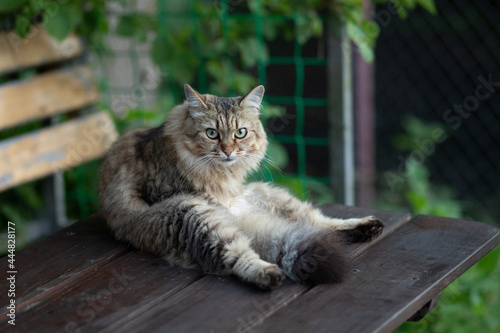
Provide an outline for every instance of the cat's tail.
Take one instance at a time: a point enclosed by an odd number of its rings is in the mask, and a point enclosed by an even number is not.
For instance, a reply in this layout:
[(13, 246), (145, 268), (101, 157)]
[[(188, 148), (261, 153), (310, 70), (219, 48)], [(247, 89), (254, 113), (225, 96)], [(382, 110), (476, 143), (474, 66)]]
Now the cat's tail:
[(293, 280), (310, 284), (331, 283), (340, 282), (344, 274), (347, 270), (347, 262), (341, 250), (343, 242), (342, 238), (334, 232), (330, 232), (311, 230), (295, 229), (293, 234), (286, 238), (283, 254), (279, 263), (286, 275)]

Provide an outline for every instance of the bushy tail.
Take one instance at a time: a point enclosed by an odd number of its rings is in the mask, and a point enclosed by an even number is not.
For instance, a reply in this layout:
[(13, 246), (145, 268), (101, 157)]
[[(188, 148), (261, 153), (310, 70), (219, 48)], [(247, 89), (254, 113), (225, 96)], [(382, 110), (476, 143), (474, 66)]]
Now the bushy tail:
[(341, 251), (343, 241), (341, 237), (335, 233), (322, 231), (311, 231), (297, 230), (292, 237), (288, 238), (284, 247), (284, 254), (279, 263), (287, 276), (293, 280), (310, 284), (331, 283), (340, 282), (344, 274), (347, 270), (347, 262)]

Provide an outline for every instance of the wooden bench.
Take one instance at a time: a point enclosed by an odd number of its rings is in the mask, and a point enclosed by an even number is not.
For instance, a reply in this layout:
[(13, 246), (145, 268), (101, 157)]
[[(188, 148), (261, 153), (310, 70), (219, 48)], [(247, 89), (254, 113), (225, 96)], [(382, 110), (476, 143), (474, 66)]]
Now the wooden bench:
[[(406, 214), (328, 204), (321, 207), (330, 216), (345, 218), (375, 215), (386, 221), (386, 228), (378, 239), (371, 243), (350, 245), (347, 249), (353, 268), (342, 283), (312, 287), (287, 281), (273, 292), (260, 291), (233, 278), (204, 275), (199, 270), (188, 270), (169, 265), (159, 258), (136, 250), (114, 240), (101, 215), (96, 215), (79, 222), (16, 253), (13, 269), (15, 278), (15, 328), (21, 332), (308, 332), (390, 332), (408, 319), (417, 320), (433, 307), (442, 290), (499, 243), (499, 229), (483, 223), (428, 216), (417, 216), (413, 218)], [(1, 298), (0, 331), (7, 331), (9, 317), (8, 300), (5, 295), (10, 283), (2, 278), (0, 282)], [(0, 267), (8, 267), (8, 258), (1, 258)]]
[[(0, 32), (0, 75), (7, 81), (0, 84), (0, 132), (36, 121), (42, 123), (36, 131), (25, 129), (23, 134), (0, 141), (0, 192), (27, 182), (45, 177), (44, 196), (49, 199), (44, 206), (51, 206), (48, 219), (51, 224), (43, 231), (50, 232), (64, 224), (65, 215), (64, 204), (64, 188), (61, 171), (101, 156), (118, 135), (109, 114), (89, 112), (89, 108), (97, 102), (99, 96), (89, 67), (81, 63), (83, 48), (81, 41), (74, 35), (61, 42), (57, 42), (39, 27), (35, 27), (30, 35), (25, 39), (21, 39), (13, 32)], [(19, 72), (28, 69), (32, 70), (29, 78), (21, 78)], [(63, 122), (59, 115), (67, 113), (68, 120)]]

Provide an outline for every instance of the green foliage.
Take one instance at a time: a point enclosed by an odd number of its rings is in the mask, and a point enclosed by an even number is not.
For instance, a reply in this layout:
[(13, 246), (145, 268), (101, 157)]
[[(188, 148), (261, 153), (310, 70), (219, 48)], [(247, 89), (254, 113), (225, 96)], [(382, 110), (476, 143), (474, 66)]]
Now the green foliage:
[(395, 135), (393, 139), (393, 144), (395, 148), (405, 152), (409, 152), (422, 149), (419, 145), (422, 141), (434, 140), (433, 139), (435, 131), (440, 131), (445, 134), (448, 132), (448, 127), (441, 123), (428, 123), (414, 116), (407, 115), (402, 118), (402, 123), (405, 133)]
[(28, 0), (4, 0), (0, 2), (0, 13), (8, 13), (16, 10), (23, 6), (27, 1)]
[[(410, 116), (406, 116), (401, 120), (406, 133), (395, 135), (393, 143), (396, 148), (408, 154), (400, 164), (399, 169), (385, 172), (383, 186), (390, 185), (382, 189), (379, 196), (379, 207), (386, 209), (409, 210), (417, 214), (453, 217), (457, 218), (463, 215), (461, 203), (455, 199), (455, 195), (448, 187), (433, 185), (430, 180), (430, 175), (428, 169), (425, 165), (425, 161), (434, 151), (436, 143), (432, 139), (436, 130), (445, 133), (446, 129), (444, 125), (437, 123), (427, 123), (420, 119)], [(414, 156), (422, 156), (422, 159), (412, 158)], [(422, 142), (426, 142), (426, 146), (422, 146)]]
[(462, 208), (460, 202), (454, 198), (454, 195), (450, 189), (446, 187), (440, 187), (432, 185), (429, 179), (429, 170), (422, 164), (416, 164), (411, 177), (408, 177), (408, 189), (406, 194), (406, 198), (412, 207), (412, 211), (422, 214), (458, 218), (462, 216)]
[(83, 18), (83, 14), (78, 3), (69, 3), (59, 7), (54, 13), (47, 12), (44, 16), (44, 26), (47, 32), (60, 41), (66, 38), (69, 34), (75, 30), (77, 26), (81, 23)]
[(466, 333), (475, 332), (494, 333), (500, 331), (500, 290), (500, 246), (491, 252), (444, 290), (436, 307), (422, 321), (415, 323), (405, 323), (394, 332), (401, 333)]
[[(255, 76), (249, 73), (259, 64), (265, 65), (269, 58), (269, 52), (263, 40), (270, 41), (280, 37), (303, 44), (312, 38), (323, 35), (325, 18), (331, 18), (337, 31), (343, 25), (347, 27), (347, 34), (357, 45), (365, 59), (373, 60), (373, 48), (379, 27), (373, 22), (362, 17), (362, 0), (341, 0), (337, 1), (315, 0), (267, 0), (238, 2), (240, 8), (236, 12), (231, 1), (195, 1), (173, 0), (168, 2), (169, 11), (181, 15), (173, 15), (166, 19), (153, 14), (123, 11), (118, 17), (117, 34), (126, 38), (133, 38), (142, 43), (151, 35), (155, 36), (150, 54), (155, 62), (166, 75), (171, 89), (163, 89), (159, 99), (158, 111), (138, 108), (129, 111), (122, 117), (113, 116), (121, 133), (133, 128), (155, 126), (162, 122), (166, 115), (164, 110), (169, 110), (182, 99), (182, 85), (186, 82), (199, 81), (197, 86), (204, 92), (219, 94), (245, 94), (258, 83)], [(75, 32), (83, 36), (93, 51), (106, 51), (104, 39), (108, 32), (106, 0), (1, 0), (0, 5), (0, 29), (15, 30), (20, 37), (29, 38), (34, 24), (42, 24), (49, 33), (60, 41)], [(300, 197), (305, 198), (308, 192), (311, 200), (324, 201), (332, 199), (329, 188), (321, 183), (289, 176), (282, 176), (279, 170), (288, 164), (288, 156), (285, 149), (271, 138), (268, 154), (268, 160), (264, 163), (261, 174), (287, 185)], [(65, 172), (67, 187), (75, 190), (68, 193), (68, 212), (75, 213), (74, 218), (83, 218), (97, 208), (95, 178), (97, 167), (91, 163)], [(22, 225), (22, 221), (33, 219), (42, 204), (34, 199), (40, 191), (39, 183), (30, 183), (0, 194), (2, 201), (1, 220), (14, 220)], [(284, 116), (284, 107), (263, 104), (262, 117), (264, 124), (271, 118), (278, 118)], [(400, 8), (402, 14), (418, 3), (432, 11), (433, 1), (404, 0)], [(262, 20), (258, 22), (241, 20), (237, 12), (247, 12)], [(125, 6), (126, 1), (120, 0), (113, 3)], [(26, 71), (22, 76), (27, 77), (35, 72)], [(159, 1), (158, 6), (166, 6), (167, 2)], [(104, 104), (100, 109), (109, 109)], [(22, 202), (21, 208), (17, 203)]]
[[(394, 332), (401, 333), (415, 333), (428, 332), (439, 333), (498, 332), (500, 328), (500, 320), (498, 316), (500, 310), (500, 246), (484, 258), (444, 290), (436, 307), (424, 319), (417, 323), (405, 323)], [(424, 162), (416, 163), (407, 159), (404, 163), (405, 173), (394, 170), (390, 172), (402, 177), (403, 181), (390, 189), (385, 186), (380, 192), (378, 208), (395, 210), (410, 211), (414, 214), (426, 214), (459, 218), (463, 218), (463, 203), (457, 200), (449, 188), (442, 186), (433, 186), (429, 179), (429, 172)], [(435, 129), (441, 129), (442, 125), (434, 123), (427, 123), (415, 117), (405, 117), (403, 123), (406, 133), (395, 136), (394, 144), (399, 150), (409, 153), (422, 148), (417, 143), (430, 137)]]
[[(311, 38), (321, 36), (324, 28), (322, 15), (330, 15), (340, 24), (344, 25), (348, 36), (357, 46), (364, 58), (369, 61), (373, 61), (373, 48), (380, 29), (375, 22), (364, 17), (362, 0), (340, 0), (336, 1), (318, 0), (262, 0), (260, 1), (242, 1), (240, 5), (259, 15), (280, 16), (295, 21), (293, 28), (283, 20), (265, 20), (262, 27), (265, 37), (269, 40), (275, 39), (279, 34), (290, 39), (295, 38), (301, 45)], [(22, 37), (26, 37), (29, 33), (32, 24), (42, 20), (45, 27), (55, 38), (62, 40), (72, 32), (76, 31), (86, 37), (95, 47), (104, 48), (102, 37), (109, 31), (106, 21), (106, 0), (69, 0), (61, 1), (39, 0), (2, 0), (0, 4), (0, 21), (8, 16), (15, 17), (15, 30)], [(226, 5), (218, 7), (217, 2), (194, 1), (194, 9), (204, 23), (197, 23), (186, 18), (177, 18), (162, 29), (170, 36), (175, 35), (174, 39), (192, 44), (193, 24), (201, 24), (206, 35), (197, 37), (199, 42), (213, 40), (216, 35), (220, 35), (220, 16), (226, 14), (231, 2), (220, 2)], [(239, 53), (243, 64), (248, 67), (255, 63), (256, 58), (265, 57), (267, 51), (264, 45), (260, 45), (255, 38), (244, 39), (240, 36), (256, 30), (250, 25), (230, 21), (227, 35), (213, 45), (213, 49), (220, 51), (225, 50), (227, 55)], [(160, 31), (159, 25), (156, 17), (143, 13), (126, 13), (121, 16), (116, 32), (123, 36), (135, 37), (142, 41), (146, 40), (146, 31)], [(431, 13), (437, 13), (433, 0), (373, 0), (377, 4), (392, 3), (401, 17), (406, 17), (408, 11), (420, 5)], [(188, 11), (188, 1), (173, 0), (168, 2), (169, 8), (174, 12), (182, 13)], [(202, 57), (210, 56), (205, 49), (200, 49)], [(240, 53), (237, 49), (251, 50), (252, 54)], [(169, 49), (170, 52), (162, 52), (161, 55), (167, 55), (176, 49)], [(159, 35), (162, 41), (169, 38)], [(170, 41), (178, 46), (182, 46), (171, 39)], [(124, 5), (125, 1), (113, 1)]]
[[(9, 0), (1, 0), (0, 5), (0, 26), (15, 30), (18, 35), (23, 38), (28, 37), (32, 29), (35, 24), (42, 24), (49, 34), (59, 40), (63, 40), (71, 33), (75, 32), (80, 34), (87, 38), (94, 49), (104, 49), (103, 37), (107, 33), (106, 2), (101, 0), (87, 0), (83, 1), (77, 0), (53, 1), (49, 0), (17, 0), (13, 1)], [(12, 27), (7, 24), (13, 18), (14, 22)]]

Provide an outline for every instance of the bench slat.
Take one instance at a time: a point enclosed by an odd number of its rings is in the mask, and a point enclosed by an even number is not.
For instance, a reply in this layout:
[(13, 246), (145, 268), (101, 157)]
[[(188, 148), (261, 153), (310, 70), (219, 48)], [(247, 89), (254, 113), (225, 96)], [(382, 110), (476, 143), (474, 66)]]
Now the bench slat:
[[(52, 330), (63, 330), (65, 326), (95, 331), (104, 329), (109, 332), (132, 329), (139, 319), (143, 328), (156, 328), (166, 325), (170, 328), (185, 329), (200, 327), (225, 331), (243, 330), (257, 323), (265, 317), (258, 308), (276, 310), (308, 290), (308, 286), (288, 282), (271, 293), (261, 292), (230, 277), (202, 276), (200, 271), (184, 270), (165, 264), (162, 260), (144, 253), (131, 252), (99, 268), (99, 271), (84, 279), (68, 283), (60, 284), (61, 288), (51, 287), (50, 292), (43, 295), (44, 304), (18, 313), (22, 317), (31, 319), (17, 322), (26, 332), (36, 328), (37, 318), (42, 321), (49, 307), (53, 317), (65, 319), (51, 327)], [(365, 216), (375, 214), (386, 220), (387, 227), (384, 233), (390, 234), (409, 218), (409, 214), (384, 212), (337, 205), (325, 205), (323, 210), (338, 217)], [(105, 307), (97, 303), (96, 308), (101, 310), (92, 312), (95, 317), (91, 321), (92, 306), (84, 298), (98, 295), (107, 289), (110, 282), (116, 272), (121, 273), (126, 266), (130, 268), (125, 274), (130, 277), (130, 292), (122, 292), (112, 293), (112, 300)], [(68, 253), (73, 252), (58, 245), (59, 251)], [(23, 250), (18, 255), (18, 261), (23, 255)], [(58, 260), (72, 260), (62, 257)], [(40, 285), (37, 289), (46, 288)], [(140, 294), (133, 290), (141, 290)]]
[[(69, 227), (39, 241), (34, 245), (17, 252), (15, 257), (16, 283), (16, 313), (21, 314), (23, 310), (37, 303), (85, 276), (97, 270), (106, 263), (111, 262), (129, 251), (127, 246), (114, 241), (113, 236), (100, 215), (95, 215), (87, 219), (76, 223)], [(0, 320), (4, 320), (7, 298), (2, 296), (1, 301)], [(8, 268), (8, 257), (0, 258), (0, 265)], [(7, 280), (3, 279), (0, 283), (1, 290), (8, 290)], [(2, 321), (0, 328), (4, 325), (7, 321)]]
[(45, 30), (38, 26), (33, 28), (31, 34), (24, 39), (20, 39), (14, 31), (0, 33), (0, 63), (0, 75), (3, 74), (16, 71), (23, 68), (38, 66), (73, 58), (82, 54), (83, 50), (83, 46), (81, 40), (74, 35), (71, 35), (64, 40), (59, 42), (47, 34)]
[(62, 124), (33, 132), (0, 142), (0, 191), (50, 174), (59, 170), (63, 170), (102, 156), (110, 145), (117, 137), (117, 133), (113, 123), (108, 114), (102, 112), (96, 114), (69, 121)]
[[(309, 290), (308, 286), (289, 281), (272, 292), (261, 292), (250, 286), (245, 286), (234, 278), (226, 277), (207, 276), (175, 295), (158, 303), (156, 307), (123, 324), (117, 323), (109, 328), (105, 332), (122, 331), (133, 331), (139, 328), (138, 323), (140, 323), (141, 330), (190, 332), (188, 331), (197, 331), (246, 332), (254, 326), (259, 324), (274, 312), (296, 299), (300, 299), (300, 295)], [(389, 235), (410, 219), (410, 214), (389, 212), (330, 204), (322, 206), (323, 211), (328, 215), (342, 218), (359, 217), (370, 215), (376, 215), (386, 221), (386, 229), (384, 233)], [(368, 242), (362, 245), (354, 244), (347, 249), (353, 255), (361, 248), (370, 246)]]
[(25, 332), (39, 332), (39, 322), (46, 321), (47, 313), (51, 312), (51, 321), (43, 328), (47, 332), (77, 332), (81, 330), (95, 332), (100, 331), (116, 323), (136, 316), (138, 312), (148, 311), (160, 301), (171, 297), (180, 290), (191, 284), (203, 276), (202, 272), (198, 270), (188, 270), (169, 265), (162, 259), (142, 252), (132, 251), (118, 258), (111, 263), (103, 266), (85, 276), (84, 281), (75, 282), (57, 290), (45, 297), (43, 302), (35, 308), (28, 310), (18, 317), (25, 319), (16, 321), (16, 329)]
[[(307, 292), (297, 301), (279, 310), (266, 320), (262, 325), (255, 328), (255, 332), (308, 332), (391, 332), (415, 313), (430, 300), (435, 297), (448, 285), (499, 243), (499, 229), (486, 224), (468, 221), (426, 216), (418, 216), (390, 235), (384, 240), (374, 245), (360, 256), (356, 265), (356, 273), (352, 274), (342, 284), (318, 286)], [(363, 317), (358, 317), (361, 312)]]
[(82, 108), (93, 104), (98, 101), (98, 93), (90, 69), (86, 66), (81, 65), (65, 69), (48, 72), (34, 77), (27, 80), (16, 81), (0, 85), (0, 129), (6, 128), (30, 121), (47, 117), (56, 114)]

